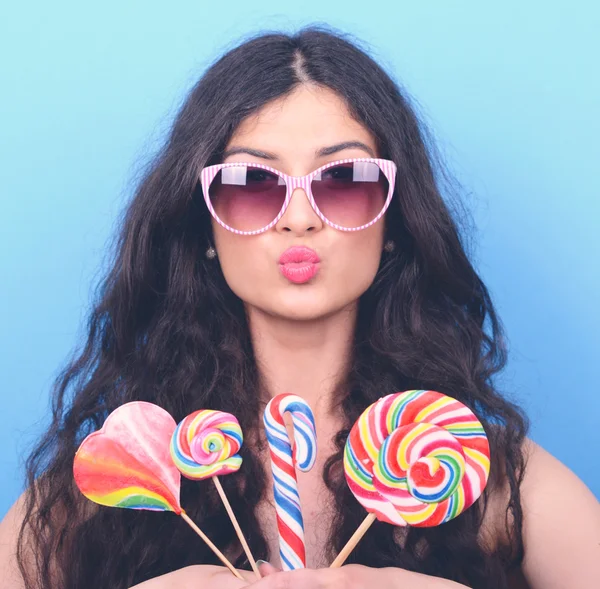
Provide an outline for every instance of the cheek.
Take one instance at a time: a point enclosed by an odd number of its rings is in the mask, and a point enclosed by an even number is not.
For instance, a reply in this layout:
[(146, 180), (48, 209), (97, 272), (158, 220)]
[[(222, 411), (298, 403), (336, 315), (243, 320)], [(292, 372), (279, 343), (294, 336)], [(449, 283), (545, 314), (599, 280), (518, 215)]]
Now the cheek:
[(347, 304), (361, 297), (374, 281), (381, 261), (384, 235), (384, 222), (379, 222), (366, 229), (355, 232), (335, 232), (335, 242), (331, 244), (332, 260), (331, 274), (327, 279), (328, 286), (333, 290), (338, 301)]
[(269, 276), (273, 277), (273, 270), (277, 268), (274, 262), (270, 261), (260, 235), (254, 236), (244, 236), (236, 235), (218, 226), (213, 228), (216, 249), (219, 257), (213, 262), (219, 263), (227, 284), (235, 294), (245, 302), (252, 302), (262, 290), (268, 290)]
[(341, 291), (353, 295), (356, 299), (363, 294), (373, 282), (379, 266), (381, 257), (381, 240), (375, 235), (370, 239), (361, 239), (341, 247), (336, 253), (336, 259), (331, 270), (332, 276)]

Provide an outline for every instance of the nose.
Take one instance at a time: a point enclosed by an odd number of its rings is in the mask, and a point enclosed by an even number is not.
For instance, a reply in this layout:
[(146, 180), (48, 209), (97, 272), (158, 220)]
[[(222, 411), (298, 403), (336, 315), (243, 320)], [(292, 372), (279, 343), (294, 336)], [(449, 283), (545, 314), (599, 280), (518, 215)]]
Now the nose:
[(313, 232), (322, 229), (323, 223), (321, 219), (312, 208), (308, 196), (302, 188), (296, 188), (292, 195), (288, 206), (276, 225), (277, 232), (292, 232), (298, 235), (303, 235), (308, 232)]

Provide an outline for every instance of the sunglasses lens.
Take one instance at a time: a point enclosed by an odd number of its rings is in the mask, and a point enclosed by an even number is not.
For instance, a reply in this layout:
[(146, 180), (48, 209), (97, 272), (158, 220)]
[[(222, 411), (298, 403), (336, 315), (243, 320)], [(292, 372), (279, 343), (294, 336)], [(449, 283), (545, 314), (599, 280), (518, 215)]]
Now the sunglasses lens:
[(209, 198), (217, 216), (228, 226), (239, 231), (254, 231), (262, 229), (268, 225), (276, 218), (283, 206), (286, 194), (286, 186), (283, 180), (277, 175), (267, 170), (257, 167), (241, 165), (223, 168), (217, 173), (209, 188)]
[(381, 212), (387, 199), (389, 188), (389, 183), (380, 166), (373, 162), (350, 162), (333, 166), (324, 170), (312, 180), (311, 189), (316, 204), (320, 211), (331, 223), (347, 229), (357, 228), (367, 224), (374, 220)]

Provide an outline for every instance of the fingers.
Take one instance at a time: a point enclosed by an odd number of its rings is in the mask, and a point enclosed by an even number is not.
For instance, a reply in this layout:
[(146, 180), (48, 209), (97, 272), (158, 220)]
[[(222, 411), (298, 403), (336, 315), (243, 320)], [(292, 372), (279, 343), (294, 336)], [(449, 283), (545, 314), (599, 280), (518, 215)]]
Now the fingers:
[(347, 585), (341, 582), (343, 576), (340, 569), (321, 569), (317, 570), (305, 569), (282, 572), (277, 571), (252, 584), (253, 589), (347, 589)]
[(257, 563), (261, 576), (264, 577), (276, 573), (281, 571), (269, 563), (263, 560), (259, 560)]

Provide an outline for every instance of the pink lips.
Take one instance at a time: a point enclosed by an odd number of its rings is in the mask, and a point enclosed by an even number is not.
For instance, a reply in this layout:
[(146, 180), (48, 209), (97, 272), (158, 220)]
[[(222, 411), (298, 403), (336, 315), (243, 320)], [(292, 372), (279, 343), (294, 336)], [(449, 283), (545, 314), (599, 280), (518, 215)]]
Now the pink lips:
[(279, 265), (282, 274), (290, 281), (297, 284), (301, 284), (307, 282), (315, 276), (319, 269), (320, 260), (316, 252), (310, 248), (302, 246), (296, 246), (288, 249), (280, 256)]

